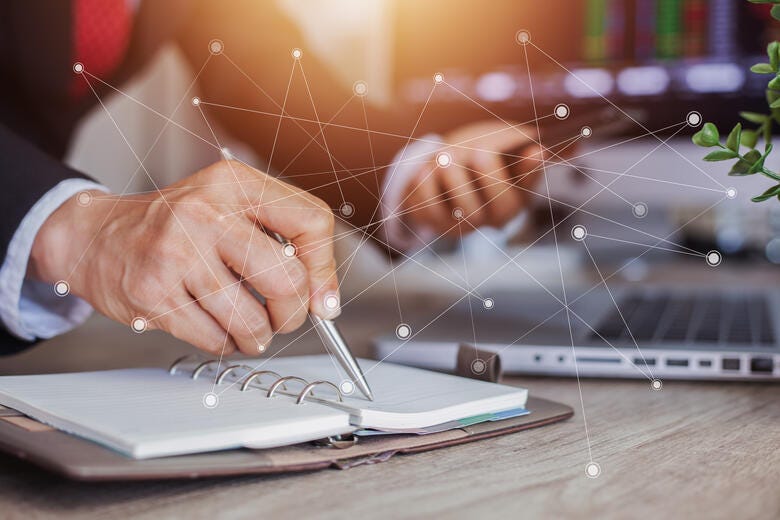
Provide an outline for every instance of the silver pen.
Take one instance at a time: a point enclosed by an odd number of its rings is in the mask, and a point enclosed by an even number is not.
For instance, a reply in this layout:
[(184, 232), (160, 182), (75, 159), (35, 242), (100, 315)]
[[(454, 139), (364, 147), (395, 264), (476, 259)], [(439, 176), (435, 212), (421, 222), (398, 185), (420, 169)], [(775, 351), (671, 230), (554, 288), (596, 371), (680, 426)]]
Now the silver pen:
[[(365, 377), (358, 363), (336, 325), (334, 321), (321, 318), (309, 313), (309, 318), (322, 341), (330, 353), (334, 355), (355, 385), (364, 395), (368, 400), (373, 401), (373, 396)], [(291, 244), (291, 242), (275, 232), (269, 233), (283, 245)]]

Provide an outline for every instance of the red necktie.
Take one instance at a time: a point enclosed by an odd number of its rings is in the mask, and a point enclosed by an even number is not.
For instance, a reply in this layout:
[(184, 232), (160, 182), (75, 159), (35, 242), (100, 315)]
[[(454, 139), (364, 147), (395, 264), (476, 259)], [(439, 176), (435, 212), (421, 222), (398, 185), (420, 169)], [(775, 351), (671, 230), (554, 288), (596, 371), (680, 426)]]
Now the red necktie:
[[(121, 63), (128, 46), (132, 21), (132, 12), (127, 0), (73, 0), (74, 54), (73, 62), (81, 62), (87, 72), (103, 79), (108, 77)], [(71, 91), (72, 96), (78, 98), (85, 94), (89, 90), (84, 78), (76, 76), (72, 84)]]

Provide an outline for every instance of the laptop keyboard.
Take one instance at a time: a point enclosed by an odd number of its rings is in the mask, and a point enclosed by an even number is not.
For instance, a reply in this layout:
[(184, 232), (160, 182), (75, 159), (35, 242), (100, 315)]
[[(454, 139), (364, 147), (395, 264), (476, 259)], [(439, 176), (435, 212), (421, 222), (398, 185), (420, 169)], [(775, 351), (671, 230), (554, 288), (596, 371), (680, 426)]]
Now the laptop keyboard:
[(599, 335), (609, 341), (631, 341), (631, 334), (638, 343), (672, 342), (677, 343), (710, 343), (739, 344), (747, 346), (774, 346), (775, 340), (770, 315), (770, 307), (765, 296), (760, 294), (733, 295), (719, 294), (702, 294), (690, 295), (660, 293), (656, 294), (629, 294), (618, 303), (625, 323), (616, 309), (595, 328), (598, 334), (591, 333), (592, 339), (599, 339)]

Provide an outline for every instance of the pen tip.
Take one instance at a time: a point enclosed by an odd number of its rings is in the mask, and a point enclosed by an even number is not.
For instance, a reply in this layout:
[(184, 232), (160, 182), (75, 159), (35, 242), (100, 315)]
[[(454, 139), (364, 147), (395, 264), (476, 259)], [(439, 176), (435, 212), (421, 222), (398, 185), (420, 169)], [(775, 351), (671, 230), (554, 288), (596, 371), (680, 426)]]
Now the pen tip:
[(362, 394), (370, 401), (374, 401), (374, 398), (372, 393), (370, 389), (365, 381), (358, 381), (357, 385)]

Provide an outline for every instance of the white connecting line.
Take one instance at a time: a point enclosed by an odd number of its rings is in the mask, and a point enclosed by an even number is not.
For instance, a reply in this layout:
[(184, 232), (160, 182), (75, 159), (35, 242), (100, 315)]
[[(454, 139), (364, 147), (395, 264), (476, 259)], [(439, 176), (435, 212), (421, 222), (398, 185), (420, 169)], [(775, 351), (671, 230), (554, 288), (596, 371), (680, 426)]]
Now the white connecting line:
[[(529, 45), (562, 70), (578, 80), (587, 88), (591, 87), (551, 56), (526, 39), (521, 42), (533, 118), (520, 124), (507, 121), (463, 91), (445, 81), (438, 73), (409, 135), (372, 130), (369, 123), (363, 95), (356, 93), (329, 120), (321, 120), (311, 86), (303, 68), (303, 62), (295, 54), (283, 99), (278, 103), (220, 47), (220, 51), (209, 54), (169, 117), (84, 70), (81, 74), (138, 164), (120, 195), (96, 196), (95, 201), (110, 201), (113, 206), (97, 232), (100, 232), (120, 202), (144, 202), (128, 198), (127, 190), (139, 171), (144, 171), (160, 200), (153, 202), (165, 205), (197, 254), (192, 264), (184, 270), (179, 285), (192, 270), (204, 264), (221, 288), (177, 307), (157, 312), (166, 298), (164, 297), (142, 318), (149, 323), (222, 292), (231, 304), (230, 324), (236, 316), (246, 326), (248, 320), (238, 312), (237, 300), (242, 283), (267, 271), (255, 273), (229, 284), (221, 284), (205, 259), (209, 252), (200, 250), (190, 236), (190, 232), (177, 217), (174, 206), (183, 202), (171, 201), (166, 198), (175, 188), (159, 188), (144, 164), (167, 128), (177, 128), (225, 155), (226, 152), (207, 115), (207, 110), (233, 110), (247, 113), (247, 117), (274, 117), (277, 125), (268, 159), (269, 169), (275, 169), (282, 178), (290, 167), (311, 145), (326, 153), (330, 168), (323, 172), (306, 172), (295, 176), (328, 174), (333, 179), (322, 183), (322, 187), (336, 185), (341, 198), (341, 208), (352, 202), (345, 199), (341, 180), (372, 176), (377, 192), (376, 200), (367, 201), (374, 205), (369, 226), (335, 234), (334, 241), (347, 239), (356, 232), (361, 233), (358, 245), (338, 266), (343, 272), (349, 272), (357, 256), (357, 251), (373, 237), (389, 254), (391, 245), (381, 231), (371, 237), (371, 226), (383, 229), (384, 220), (377, 215), (384, 192), (379, 179), (382, 172), (389, 169), (385, 175), (394, 176), (395, 170), (390, 164), (376, 164), (371, 136), (400, 139), (404, 150), (395, 166), (419, 160), (428, 156), (406, 156), (409, 145), (416, 142), (434, 142), (415, 136), (436, 88), (448, 88), (481, 110), (486, 116), (525, 136), (529, 143), (539, 144), (544, 151), (537, 165), (513, 180), (502, 180), (491, 177), (477, 186), (475, 183), (451, 187), (442, 191), (440, 199), (416, 205), (407, 205), (409, 195), (398, 205), (404, 208), (390, 218), (398, 218), (411, 236), (419, 237), (401, 218), (432, 204), (450, 204), (459, 194), (481, 192), (489, 188), (501, 188), (476, 210), (481, 211), (508, 190), (521, 190), (524, 194), (546, 201), (552, 226), (515, 255), (509, 255), (501, 245), (494, 243), (483, 231), (471, 225), (468, 214), (455, 219), (451, 227), (430, 241), (421, 250), (403, 255), (384, 273), (347, 301), (341, 302), (344, 307), (390, 276), (400, 325), (403, 324), (402, 296), (399, 290), (396, 271), (410, 263), (448, 284), (463, 294), (431, 320), (415, 330), (411, 329), (396, 350), (402, 348), (466, 298), (475, 349), (479, 339), (471, 296), (474, 296), (484, 303), (488, 299), (478, 291), (507, 265), (523, 271), (536, 284), (560, 304), (559, 309), (511, 342), (505, 348), (518, 344), (529, 334), (556, 316), (565, 311), (568, 327), (584, 429), (589, 467), (598, 466), (594, 460), (573, 334), (572, 316), (598, 334), (571, 306), (599, 286), (604, 286), (639, 356), (644, 357), (607, 282), (652, 249), (705, 258), (705, 254), (669, 240), (673, 234), (659, 237), (584, 208), (603, 192), (633, 207), (636, 205), (611, 187), (621, 178), (672, 185), (681, 188), (726, 193), (726, 187), (671, 146), (669, 141), (681, 131), (689, 127), (686, 122), (675, 123), (653, 132), (634, 119), (625, 111), (594, 90), (594, 95), (620, 112), (642, 129), (642, 134), (578, 155), (568, 150), (565, 157), (561, 146), (570, 147), (579, 141), (579, 134), (552, 145), (539, 142), (533, 135), (540, 136), (540, 123), (555, 115), (538, 113), (528, 55)], [(654, 244), (588, 233), (588, 239), (608, 240), (642, 247), (645, 250), (618, 270), (605, 276), (584, 239), (582, 245), (600, 280), (584, 293), (569, 301), (558, 239), (559, 227), (576, 214), (587, 214), (653, 240)], [(260, 96), (266, 97), (279, 110), (275, 113), (222, 104), (198, 98), (193, 102), (210, 134), (204, 137), (173, 120), (211, 59), (223, 59), (233, 66), (235, 72), (253, 85)], [(469, 276), (469, 263), (464, 252), (462, 276), (450, 265), (457, 281), (429, 267), (418, 257), (424, 254), (439, 256), (434, 247), (445, 236), (454, 233), (462, 237), (465, 225), (466, 231), (479, 233), (506, 261), (493, 273), (475, 284)], [(163, 119), (164, 124), (147, 152), (142, 156), (134, 150), (91, 82), (96, 81)], [(714, 184), (715, 188), (636, 175), (630, 172), (660, 148), (670, 150)], [(562, 165), (580, 172), (600, 188), (599, 191), (577, 206), (553, 198), (547, 170), (550, 166)], [(551, 234), (555, 248), (561, 297), (522, 267), (522, 253)], [(622, 172), (584, 166), (575, 162), (644, 137), (655, 138), (659, 143)], [(329, 128), (354, 131), (357, 137), (366, 136), (372, 164), (360, 168), (348, 168), (331, 153), (326, 134)], [(275, 153), (282, 123), (286, 121), (295, 125), (310, 138), (296, 156), (285, 165), (274, 168)], [(228, 210), (225, 216), (252, 211), (257, 217), (262, 206), (262, 195), (254, 201), (244, 189), (246, 182), (262, 182), (262, 180), (241, 181), (229, 162), (234, 181), (223, 181), (214, 185), (238, 185), (246, 204), (220, 204), (220, 210)], [(303, 83), (314, 118), (297, 117), (286, 111), (296, 71)], [(364, 121), (362, 127), (335, 123), (336, 118), (349, 104), (360, 102)], [(258, 362), (252, 371), (261, 369), (272, 358), (282, 353), (314, 327), (306, 326), (271, 356)], [(540, 172), (544, 179), (544, 191), (521, 185), (522, 180), (533, 173)], [(651, 369), (646, 363), (641, 368), (603, 337), (604, 342), (614, 349), (646, 378), (655, 380)], [(441, 146), (454, 149), (496, 153), (470, 145), (473, 139), (459, 143), (447, 143)], [(436, 163), (420, 173), (422, 183), (439, 172)], [(464, 163), (456, 165), (473, 176), (495, 174), (481, 173)], [(553, 204), (568, 208), (568, 215), (556, 218)], [(608, 183), (599, 182), (592, 174), (601, 173), (614, 176)], [(221, 364), (230, 336), (226, 331), (218, 362)], [(309, 295), (299, 295), (300, 308), (309, 308)], [(510, 167), (525, 158), (521, 156), (502, 155), (513, 162), (505, 166)], [(72, 268), (71, 275), (83, 259), (95, 237)], [(694, 217), (683, 226), (698, 218), (724, 199), (725, 197)], [(219, 390), (220, 395), (242, 379), (237, 379)], [(316, 124), (317, 132), (310, 132), (303, 123)], [(665, 139), (658, 134), (677, 129)], [(249, 247), (244, 258), (244, 269), (249, 257)], [(335, 372), (341, 373), (332, 356)], [(535, 127), (535, 135), (528, 133), (529, 127)], [(261, 353), (266, 347), (257, 342)], [(494, 129), (482, 138), (498, 132)], [(244, 162), (231, 154), (231, 158), (239, 162)], [(327, 247), (326, 241), (315, 247)], [(383, 363), (392, 352), (377, 363)], [(212, 391), (216, 391), (216, 375)], [(231, 229), (229, 225), (220, 238)], [(276, 259), (283, 265), (283, 258)]]

